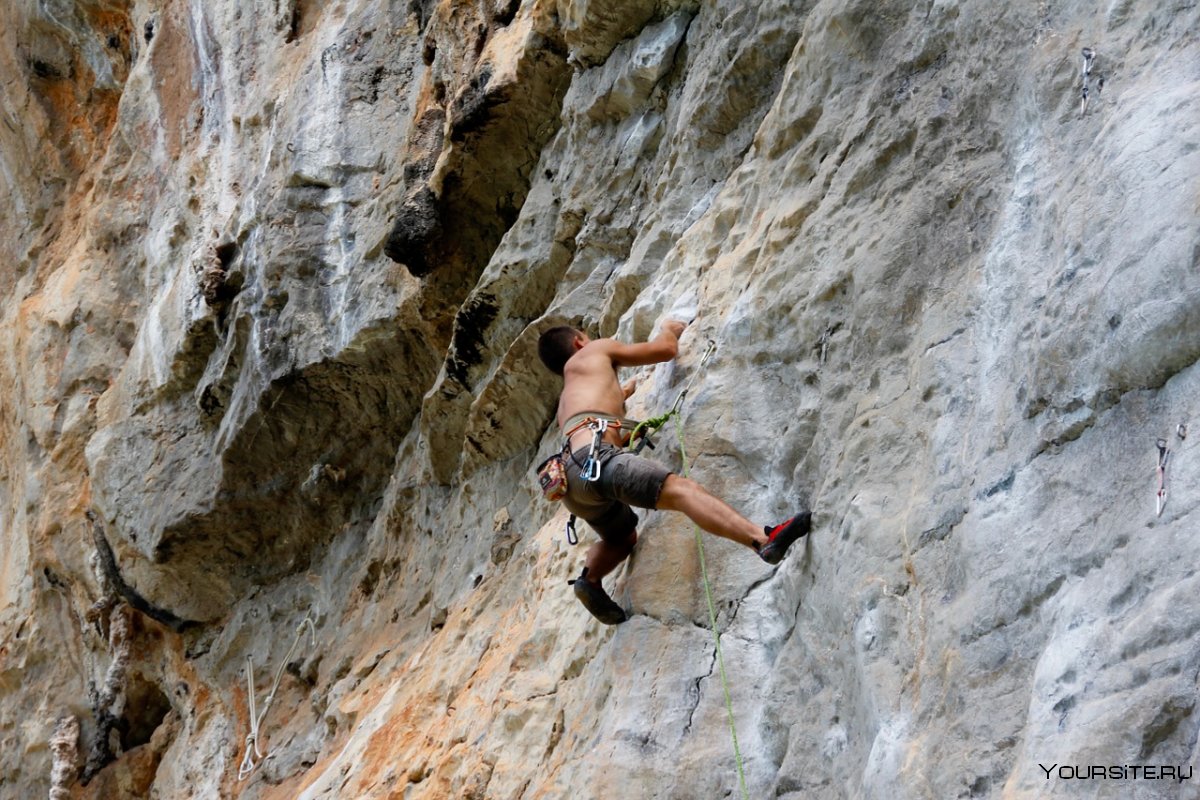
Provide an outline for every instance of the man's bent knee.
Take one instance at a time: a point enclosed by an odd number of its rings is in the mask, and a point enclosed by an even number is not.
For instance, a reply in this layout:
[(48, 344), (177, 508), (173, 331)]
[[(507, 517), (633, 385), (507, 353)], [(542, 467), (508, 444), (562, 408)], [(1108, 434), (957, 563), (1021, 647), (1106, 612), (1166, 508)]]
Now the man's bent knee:
[(657, 508), (664, 510), (680, 510), (680, 502), (689, 495), (704, 491), (699, 484), (692, 480), (672, 473), (666, 478), (659, 495)]

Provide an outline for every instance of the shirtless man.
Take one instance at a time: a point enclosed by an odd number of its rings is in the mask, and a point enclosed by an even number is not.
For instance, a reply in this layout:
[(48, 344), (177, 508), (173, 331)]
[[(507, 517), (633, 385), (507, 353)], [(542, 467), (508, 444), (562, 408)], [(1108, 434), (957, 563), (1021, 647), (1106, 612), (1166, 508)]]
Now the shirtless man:
[[(637, 517), (629, 506), (682, 512), (705, 531), (747, 545), (771, 565), (781, 561), (790, 545), (810, 531), (811, 515), (806, 511), (772, 528), (755, 525), (696, 482), (673, 473), (657, 462), (623, 451), (628, 425), (608, 427), (596, 452), (591, 453), (598, 420), (624, 423), (625, 401), (633, 392), (633, 381), (621, 387), (616, 368), (641, 366), (669, 361), (678, 354), (678, 340), (686, 324), (668, 320), (658, 336), (647, 342), (628, 345), (612, 339), (592, 340), (580, 330), (565, 326), (549, 329), (539, 338), (539, 355), (547, 368), (565, 378), (556, 418), (568, 441), (564, 459), (568, 478), (568, 492), (564, 501), (570, 511), (586, 521), (601, 537), (588, 551), (582, 575), (572, 582), (576, 596), (604, 624), (618, 624), (626, 619), (625, 611), (606, 594), (601, 581), (630, 554), (636, 542)], [(592, 455), (599, 464), (600, 476), (591, 482), (584, 476)]]

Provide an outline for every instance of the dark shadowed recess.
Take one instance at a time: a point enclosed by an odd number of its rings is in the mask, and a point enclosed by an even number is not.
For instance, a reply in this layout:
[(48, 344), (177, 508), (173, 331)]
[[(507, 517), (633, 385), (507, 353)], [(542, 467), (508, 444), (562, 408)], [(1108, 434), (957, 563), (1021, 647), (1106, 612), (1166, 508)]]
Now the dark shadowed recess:
[[(177, 520), (163, 530), (154, 550), (154, 561), (199, 577), (214, 569), (236, 590), (272, 581), (308, 566), (315, 550), (355, 521), (369, 520), (378, 510), (384, 486), (392, 472), (396, 450), (411, 425), (436, 368), (435, 357), (423, 344), (421, 331), (397, 331), (386, 337), (373, 338), (366, 348), (348, 348), (336, 358), (314, 364), (274, 380), (259, 401), (258, 408), (222, 454), (220, 482), (212, 507)], [(189, 598), (208, 608), (216, 598)], [(186, 584), (202, 592), (203, 582)]]

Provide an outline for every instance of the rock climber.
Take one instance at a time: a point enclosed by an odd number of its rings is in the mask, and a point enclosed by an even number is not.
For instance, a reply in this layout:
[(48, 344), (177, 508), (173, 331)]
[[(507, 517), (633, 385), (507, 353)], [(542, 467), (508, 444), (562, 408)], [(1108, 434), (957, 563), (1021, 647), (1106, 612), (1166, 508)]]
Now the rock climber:
[(694, 481), (673, 473), (660, 463), (623, 450), (632, 425), (625, 417), (625, 401), (635, 390), (635, 381), (620, 385), (617, 367), (634, 367), (670, 361), (676, 357), (685, 322), (669, 320), (655, 338), (631, 345), (607, 338), (594, 340), (571, 326), (554, 327), (542, 333), (538, 344), (539, 356), (548, 369), (565, 378), (556, 418), (566, 439), (562, 459), (567, 478), (566, 507), (593, 528), (601, 538), (588, 549), (582, 574), (571, 583), (578, 599), (601, 622), (612, 625), (625, 621), (626, 613), (603, 589), (602, 580), (632, 552), (637, 539), (637, 518), (630, 506), (683, 512), (703, 530), (753, 548), (766, 563), (779, 564), (791, 545), (810, 531), (811, 515), (807, 510), (773, 527), (757, 526)]

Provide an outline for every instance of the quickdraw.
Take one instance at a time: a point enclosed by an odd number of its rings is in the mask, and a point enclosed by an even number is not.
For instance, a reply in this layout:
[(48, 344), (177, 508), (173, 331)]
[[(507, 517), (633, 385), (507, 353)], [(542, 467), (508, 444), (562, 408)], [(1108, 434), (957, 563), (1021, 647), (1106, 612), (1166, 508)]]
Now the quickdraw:
[[(1156, 467), (1157, 484), (1156, 497), (1156, 516), (1161, 516), (1165, 508), (1168, 492), (1168, 466), (1173, 453), (1167, 438), (1158, 438), (1155, 443), (1158, 452)], [(1178, 438), (1180, 443), (1184, 442), (1188, 434), (1188, 426), (1186, 422), (1181, 422), (1176, 426), (1175, 434)]]
[(639, 453), (647, 446), (653, 449), (654, 445), (650, 436), (666, 424), (671, 418), (679, 415), (688, 394), (705, 365), (716, 349), (716, 342), (710, 338), (706, 349), (699, 362), (691, 378), (676, 398), (670, 410), (664, 414), (637, 424), (630, 437), (630, 444), (635, 453)]
[[(1082, 115), (1086, 113), (1089, 100), (1089, 88), (1088, 83), (1092, 70), (1096, 54), (1094, 50), (1089, 47), (1082, 48), (1081, 91), (1081, 107), (1080, 114)], [(1103, 87), (1103, 78), (1099, 86)]]
[(1167, 495), (1167, 467), (1171, 452), (1166, 439), (1160, 438), (1155, 442), (1158, 450), (1157, 469), (1158, 486), (1156, 494), (1156, 516), (1161, 516), (1164, 509)]

